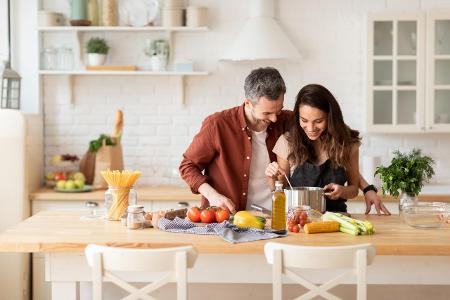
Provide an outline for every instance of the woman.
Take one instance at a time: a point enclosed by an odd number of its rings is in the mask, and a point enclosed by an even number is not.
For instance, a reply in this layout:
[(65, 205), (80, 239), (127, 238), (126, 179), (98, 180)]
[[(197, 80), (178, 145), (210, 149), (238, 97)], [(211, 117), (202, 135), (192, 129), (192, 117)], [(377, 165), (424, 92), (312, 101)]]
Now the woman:
[(311, 84), (304, 87), (299, 91), (294, 108), (294, 124), (289, 131), (279, 138), (273, 150), (277, 157), (277, 162), (270, 163), (266, 169), (265, 173), (269, 178), (269, 184), (273, 190), (275, 178), (283, 180), (285, 174), (290, 177), (291, 186), (319, 186), (324, 188), (326, 199), (326, 207), (328, 211), (347, 212), (346, 199), (355, 197), (358, 193), (359, 177), (359, 151), (360, 141), (359, 132), (348, 127), (344, 122), (341, 110), (336, 100), (329, 90), (319, 84)]

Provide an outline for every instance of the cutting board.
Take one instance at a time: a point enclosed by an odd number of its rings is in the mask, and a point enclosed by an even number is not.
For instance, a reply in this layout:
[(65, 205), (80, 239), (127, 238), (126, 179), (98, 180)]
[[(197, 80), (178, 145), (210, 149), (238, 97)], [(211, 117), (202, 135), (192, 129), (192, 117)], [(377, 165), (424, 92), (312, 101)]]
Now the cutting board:
[(103, 65), (99, 66), (86, 66), (86, 70), (91, 71), (136, 71), (137, 69), (137, 67), (133, 65)]

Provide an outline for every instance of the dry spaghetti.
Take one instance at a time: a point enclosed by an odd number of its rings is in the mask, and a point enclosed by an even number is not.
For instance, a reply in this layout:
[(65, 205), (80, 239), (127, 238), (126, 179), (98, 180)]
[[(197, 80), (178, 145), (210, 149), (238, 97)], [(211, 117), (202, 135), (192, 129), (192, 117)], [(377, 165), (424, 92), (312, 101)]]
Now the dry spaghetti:
[(121, 170), (123, 171), (116, 170), (112, 171), (108, 169), (108, 170), (100, 172), (103, 177), (108, 184), (111, 190), (113, 196), (113, 200), (111, 206), (107, 212), (107, 216), (109, 220), (120, 220), (121, 215), (127, 210), (128, 204), (128, 198), (130, 189), (135, 183), (141, 174), (141, 171), (137, 171)]

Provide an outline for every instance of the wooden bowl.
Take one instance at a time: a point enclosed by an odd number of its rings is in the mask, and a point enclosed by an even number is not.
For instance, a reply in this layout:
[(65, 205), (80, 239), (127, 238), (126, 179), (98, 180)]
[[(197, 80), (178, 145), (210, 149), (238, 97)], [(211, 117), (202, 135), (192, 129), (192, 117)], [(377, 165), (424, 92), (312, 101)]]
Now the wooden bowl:
[(70, 20), (71, 27), (72, 26), (89, 26), (91, 25), (91, 21), (86, 19), (82, 19), (84, 20)]

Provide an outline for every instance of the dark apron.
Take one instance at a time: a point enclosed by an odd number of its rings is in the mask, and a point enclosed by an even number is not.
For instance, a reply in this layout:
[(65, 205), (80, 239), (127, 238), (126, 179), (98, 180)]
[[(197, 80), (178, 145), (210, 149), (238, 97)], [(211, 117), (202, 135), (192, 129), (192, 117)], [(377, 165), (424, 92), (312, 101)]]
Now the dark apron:
[[(308, 161), (303, 164), (296, 167), (290, 178), (290, 181), (293, 187), (323, 187), (330, 183), (335, 183), (344, 186), (347, 181), (347, 175), (343, 167), (339, 167), (336, 169), (332, 169), (330, 159), (319, 165), (315, 165)], [(346, 199), (341, 198), (334, 200), (329, 199), (325, 196), (326, 202), (326, 210), (334, 212), (347, 212)]]

